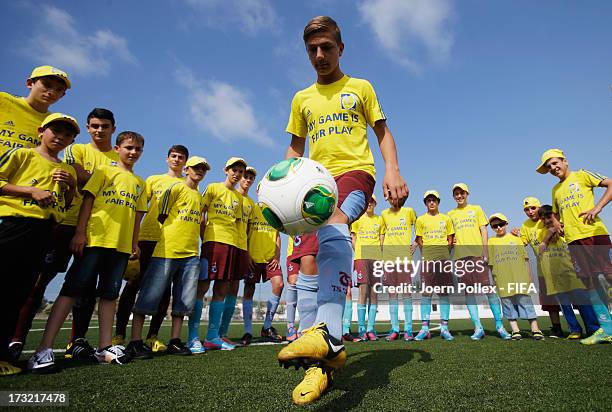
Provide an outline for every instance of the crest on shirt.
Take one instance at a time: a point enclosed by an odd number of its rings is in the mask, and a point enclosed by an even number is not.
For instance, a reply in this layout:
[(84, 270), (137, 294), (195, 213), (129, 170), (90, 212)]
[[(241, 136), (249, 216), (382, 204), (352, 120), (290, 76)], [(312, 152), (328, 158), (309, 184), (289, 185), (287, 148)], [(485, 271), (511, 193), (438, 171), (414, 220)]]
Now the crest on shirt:
[(580, 191), (580, 187), (579, 184), (575, 183), (570, 183), (569, 186), (569, 192), (572, 193), (576, 193)]
[(340, 105), (342, 109), (347, 110), (355, 110), (357, 105), (357, 98), (355, 94), (351, 93), (342, 93), (340, 96)]
[(439, 224), (440, 229), (444, 229), (446, 225), (444, 221), (440, 221)]
[(375, 231), (378, 231), (379, 227), (379, 226), (378, 224), (374, 224), (373, 227)]
[(39, 183), (38, 179), (34, 178), (35, 179), (32, 179), (30, 183), (31, 183), (32, 186), (34, 186), (38, 184)]
[(310, 109), (309, 108), (305, 108), (305, 116), (304, 116), (307, 120), (312, 114), (312, 113)]
[(9, 121), (4, 122), (4, 125), (11, 127), (14, 127), (15, 125), (15, 123), (11, 120), (7, 120)]
[(467, 215), (471, 217), (474, 217), (475, 216), (475, 212), (476, 211), (471, 210), (467, 211)]
[(400, 218), (399, 221), (400, 225), (405, 226), (406, 224), (406, 218)]

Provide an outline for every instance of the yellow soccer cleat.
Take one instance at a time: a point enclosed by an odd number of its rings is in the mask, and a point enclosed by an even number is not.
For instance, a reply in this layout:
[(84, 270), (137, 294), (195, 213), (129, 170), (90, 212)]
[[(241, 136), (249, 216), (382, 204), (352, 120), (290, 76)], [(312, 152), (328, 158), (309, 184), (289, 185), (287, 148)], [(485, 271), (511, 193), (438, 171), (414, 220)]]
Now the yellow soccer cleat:
[(22, 369), (9, 363), (9, 362), (4, 361), (0, 361), (0, 376), (9, 376), (18, 374), (22, 372)]
[(584, 339), (580, 340), (580, 343), (584, 345), (594, 345), (600, 343), (612, 343), (612, 336), (608, 335), (604, 332), (602, 328), (601, 328), (596, 331), (590, 336)]
[(157, 335), (152, 335), (152, 336), (146, 339), (145, 344), (151, 348), (152, 352), (156, 353), (160, 352), (164, 352), (167, 350), (167, 346), (160, 340), (157, 337)]
[(125, 339), (123, 335), (115, 335), (112, 339), (112, 345), (115, 346), (119, 345), (120, 346), (125, 346)]
[(286, 368), (293, 366), (297, 369), (300, 367), (308, 368), (315, 365), (318, 365), (333, 369), (341, 369), (344, 365), (347, 357), (345, 348), (342, 342), (330, 335), (325, 323), (321, 323), (303, 331), (302, 336), (286, 346), (280, 351), (277, 357), (280, 365)]
[(328, 388), (331, 387), (332, 381), (331, 371), (327, 372), (319, 367), (312, 367), (307, 370), (304, 379), (297, 385), (293, 391), (292, 396), (293, 403), (297, 405), (306, 405), (317, 401)]

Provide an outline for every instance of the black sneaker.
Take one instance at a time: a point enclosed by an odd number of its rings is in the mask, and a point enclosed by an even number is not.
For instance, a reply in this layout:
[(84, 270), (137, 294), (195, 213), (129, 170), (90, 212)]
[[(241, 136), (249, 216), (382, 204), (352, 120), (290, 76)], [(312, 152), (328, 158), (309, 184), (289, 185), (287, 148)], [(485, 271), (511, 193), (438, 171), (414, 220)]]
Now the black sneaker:
[(170, 340), (167, 346), (166, 354), (172, 355), (187, 356), (191, 356), (192, 354), (191, 350), (182, 343), (180, 339), (176, 338)]
[(278, 333), (274, 327), (271, 327), (266, 329), (262, 328), (261, 332), (261, 336), (267, 341), (274, 342), (282, 342), (283, 340), (282, 336), (278, 334)]
[(69, 343), (66, 349), (64, 356), (65, 359), (74, 359), (89, 360), (93, 359), (95, 351), (93, 347), (88, 343), (86, 339), (82, 338), (78, 338), (73, 341)]
[(11, 360), (15, 362), (19, 360), (20, 357), (23, 350), (23, 346), (24, 346), (22, 342), (11, 342), (9, 345), (8, 350), (9, 356)]
[(250, 345), (253, 337), (251, 333), (245, 333), (241, 339), (241, 343), (243, 346), (247, 346)]
[(561, 325), (553, 325), (550, 329), (548, 336), (551, 338), (561, 338), (561, 339), (565, 337), (561, 327)]
[(125, 353), (133, 359), (149, 359), (153, 358), (152, 351), (148, 346), (144, 344), (142, 340), (138, 340), (136, 341), (130, 341), (126, 348)]

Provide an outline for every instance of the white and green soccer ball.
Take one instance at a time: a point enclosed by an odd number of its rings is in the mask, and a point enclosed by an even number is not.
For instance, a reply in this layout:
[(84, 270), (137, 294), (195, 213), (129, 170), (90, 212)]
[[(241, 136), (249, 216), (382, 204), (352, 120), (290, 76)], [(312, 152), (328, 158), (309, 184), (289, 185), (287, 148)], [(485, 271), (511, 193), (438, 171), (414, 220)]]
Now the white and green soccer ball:
[(266, 173), (257, 188), (258, 201), (267, 222), (276, 229), (289, 235), (296, 235), (316, 231), (329, 220), (337, 205), (338, 193), (336, 182), (328, 170), (319, 163), (307, 158), (300, 157), (286, 159), (272, 166)]

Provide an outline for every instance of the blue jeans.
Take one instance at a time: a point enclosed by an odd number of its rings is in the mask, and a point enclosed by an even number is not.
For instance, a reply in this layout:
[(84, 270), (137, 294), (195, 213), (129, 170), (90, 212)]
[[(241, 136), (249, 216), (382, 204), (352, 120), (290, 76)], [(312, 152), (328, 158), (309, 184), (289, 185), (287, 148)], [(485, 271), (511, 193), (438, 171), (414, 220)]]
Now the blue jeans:
[(501, 298), (503, 314), (508, 320), (517, 320), (518, 318), (530, 320), (538, 318), (530, 296), (518, 294), (513, 296), (505, 297)]
[(153, 257), (141, 281), (141, 288), (133, 312), (138, 314), (151, 315), (157, 313), (159, 303), (167, 287), (172, 283), (172, 317), (183, 316), (192, 312), (195, 303), (198, 278), (200, 274), (200, 258), (196, 256), (184, 258), (167, 258)]
[(582, 332), (582, 328), (578, 322), (572, 308), (572, 305), (577, 308), (584, 322), (587, 334), (591, 334), (600, 327), (597, 317), (590, 302), (590, 297), (588, 292), (583, 289), (576, 289), (571, 291), (563, 293), (559, 293), (555, 295), (560, 305), (565, 318), (568, 323), (571, 332)]

